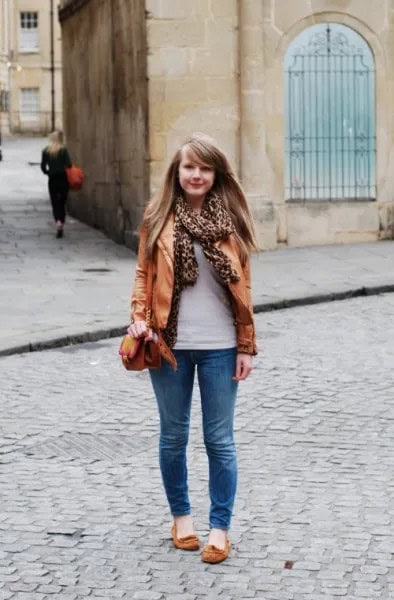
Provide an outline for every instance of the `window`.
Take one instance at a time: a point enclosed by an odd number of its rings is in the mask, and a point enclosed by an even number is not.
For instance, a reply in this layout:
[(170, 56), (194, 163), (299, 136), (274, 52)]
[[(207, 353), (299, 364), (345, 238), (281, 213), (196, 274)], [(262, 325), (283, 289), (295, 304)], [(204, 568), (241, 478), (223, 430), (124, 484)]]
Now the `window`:
[(9, 109), (9, 92), (4, 89), (0, 91), (0, 110), (6, 113)]
[(38, 12), (21, 12), (20, 15), (19, 42), (19, 48), (20, 52), (37, 52), (39, 48), (38, 14)]
[(285, 56), (286, 172), (285, 188), (287, 200), (371, 200), (376, 198), (375, 164), (376, 159), (375, 108), (375, 75), (374, 58), (370, 48), (364, 39), (351, 28), (335, 23), (323, 23), (306, 28), (290, 45)]
[(39, 88), (22, 88), (20, 91), (20, 117), (21, 121), (26, 122), (37, 122), (40, 116), (39, 95)]

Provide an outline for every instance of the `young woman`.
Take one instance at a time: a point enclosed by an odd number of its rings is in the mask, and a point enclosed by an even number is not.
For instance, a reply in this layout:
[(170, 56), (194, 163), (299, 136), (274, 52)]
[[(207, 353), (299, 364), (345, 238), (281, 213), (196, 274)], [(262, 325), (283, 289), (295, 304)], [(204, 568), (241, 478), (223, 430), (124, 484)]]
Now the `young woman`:
[(71, 167), (71, 160), (67, 149), (63, 142), (63, 135), (61, 131), (54, 131), (49, 136), (49, 141), (48, 146), (42, 151), (41, 169), (44, 174), (49, 175), (48, 184), (53, 214), (56, 225), (56, 237), (59, 238), (63, 237), (63, 232), (66, 213), (66, 204), (69, 187), (66, 175), (65, 169)]
[[(135, 338), (144, 337), (146, 341), (155, 340), (164, 359), (159, 369), (149, 371), (160, 414), (160, 466), (165, 490), (174, 522), (171, 530), (174, 545), (179, 549), (196, 550), (201, 545), (194, 529), (188, 493), (186, 458), (193, 384), (196, 369), (201, 397), (204, 440), (209, 462), (210, 530), (208, 541), (202, 552), (202, 561), (215, 563), (226, 559), (231, 548), (228, 536), (237, 483), (237, 466), (233, 432), (234, 411), (238, 382), (247, 378), (252, 369), (252, 356), (256, 354), (256, 348), (250, 287), (249, 252), (255, 245), (253, 226), (246, 199), (225, 155), (210, 138), (196, 134), (186, 141), (176, 153), (167, 170), (161, 192), (148, 204), (142, 226), (134, 290), (132, 296), (132, 315), (128, 333)], [(148, 329), (145, 321), (147, 274), (152, 272), (152, 329)]]

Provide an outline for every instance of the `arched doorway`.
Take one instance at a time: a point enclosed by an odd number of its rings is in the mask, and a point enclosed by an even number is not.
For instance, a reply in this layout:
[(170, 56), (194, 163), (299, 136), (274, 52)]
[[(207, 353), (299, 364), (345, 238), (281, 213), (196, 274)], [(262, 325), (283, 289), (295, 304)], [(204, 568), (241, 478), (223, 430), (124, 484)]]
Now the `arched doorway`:
[(376, 144), (375, 121), (375, 71), (374, 58), (370, 48), (364, 39), (351, 28), (337, 23), (322, 23), (308, 28), (296, 37), (288, 47), (285, 57), (285, 112), (286, 134), (285, 196), (287, 201), (299, 201), (376, 200)]

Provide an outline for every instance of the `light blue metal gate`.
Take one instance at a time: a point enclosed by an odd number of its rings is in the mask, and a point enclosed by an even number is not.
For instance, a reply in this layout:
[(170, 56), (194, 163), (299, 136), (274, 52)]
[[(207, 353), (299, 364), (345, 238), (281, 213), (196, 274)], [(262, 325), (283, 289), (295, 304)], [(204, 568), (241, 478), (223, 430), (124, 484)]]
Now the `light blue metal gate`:
[(361, 36), (348, 27), (333, 22), (313, 26), (303, 31), (290, 45), (285, 56), (285, 91), (286, 149), (285, 190), (287, 200), (371, 200), (376, 198), (375, 78), (374, 59), (369, 46)]

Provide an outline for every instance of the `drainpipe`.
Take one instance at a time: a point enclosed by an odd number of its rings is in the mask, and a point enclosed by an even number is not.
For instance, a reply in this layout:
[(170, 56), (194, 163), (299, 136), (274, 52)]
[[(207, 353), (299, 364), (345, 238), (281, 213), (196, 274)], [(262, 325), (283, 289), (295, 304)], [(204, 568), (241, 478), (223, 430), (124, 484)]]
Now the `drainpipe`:
[(50, 63), (51, 85), (51, 131), (55, 131), (55, 72), (54, 49), (54, 4), (53, 0), (50, 0)]
[(238, 103), (238, 115), (239, 119), (237, 147), (238, 159), (238, 176), (241, 181), (242, 177), (242, 166), (243, 168), (242, 159), (243, 148), (242, 139), (243, 102), (242, 95), (242, 87), (243, 83), (242, 78), (242, 53), (243, 33), (242, 28), (243, 24), (242, 11), (242, 0), (237, 0), (237, 28), (236, 30), (238, 35), (237, 40), (237, 69)]

